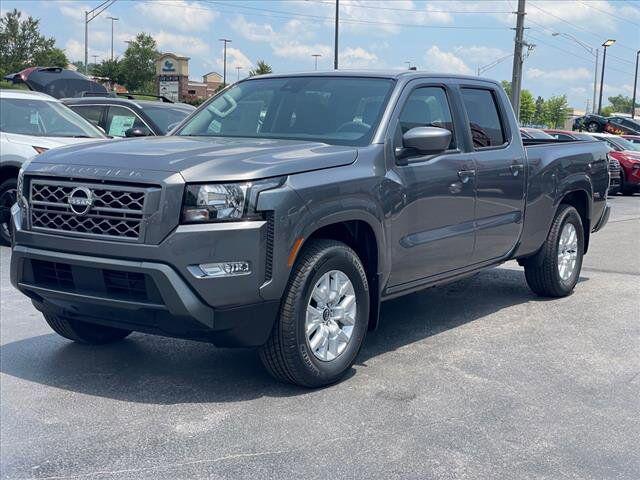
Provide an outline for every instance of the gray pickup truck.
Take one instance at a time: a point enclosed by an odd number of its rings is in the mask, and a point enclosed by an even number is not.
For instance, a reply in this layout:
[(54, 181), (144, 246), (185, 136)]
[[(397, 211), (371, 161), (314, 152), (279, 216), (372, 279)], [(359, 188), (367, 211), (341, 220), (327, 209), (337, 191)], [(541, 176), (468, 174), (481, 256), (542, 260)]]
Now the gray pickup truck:
[(19, 202), (11, 209), (14, 231), (11, 276), (13, 284), (33, 301), (53, 330), (71, 340), (95, 345), (119, 340), (136, 331), (207, 341), (220, 346), (259, 347), (259, 354), (268, 371), (278, 379), (313, 388), (337, 381), (353, 363), (367, 332), (378, 324), (381, 301), (461, 278), (515, 258), (523, 268), (529, 285), (538, 296), (562, 297), (573, 292), (591, 236), (607, 222), (608, 156), (603, 142), (532, 140), (524, 146), (509, 101), (498, 83), (477, 78), (409, 72), (336, 72), (262, 76), (237, 83), (199, 107), (171, 136), (121, 140), (44, 152), (23, 168), (19, 176)]

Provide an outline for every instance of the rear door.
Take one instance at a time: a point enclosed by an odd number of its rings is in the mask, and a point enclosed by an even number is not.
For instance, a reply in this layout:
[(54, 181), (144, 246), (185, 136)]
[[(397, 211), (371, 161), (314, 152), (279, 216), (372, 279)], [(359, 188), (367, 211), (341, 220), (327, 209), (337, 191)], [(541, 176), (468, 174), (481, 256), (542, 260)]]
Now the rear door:
[(476, 229), (476, 238), (473, 259), (474, 264), (504, 257), (514, 248), (520, 236), (525, 198), (525, 186), (524, 151), (518, 131), (511, 131), (506, 111), (501, 107), (508, 101), (506, 95), (502, 94), (492, 87), (474, 86), (465, 86), (460, 89), (467, 118), (467, 125), (473, 147), (476, 170), (476, 211), (475, 215)]
[(415, 127), (434, 126), (451, 130), (453, 135), (449, 149), (441, 154), (433, 155), (422, 155), (417, 153), (409, 158), (407, 165), (392, 164), (390, 173), (398, 180), (402, 191), (398, 197), (402, 199), (393, 218), (390, 233), (393, 244), (392, 260), (393, 266), (389, 284), (395, 286), (417, 282), (432, 276), (456, 270), (470, 263), (474, 241), (474, 161), (471, 153), (463, 152), (462, 135), (453, 125), (464, 127), (454, 89), (450, 86), (416, 81), (406, 87), (396, 109), (396, 116), (390, 123), (395, 129), (394, 149), (402, 148), (402, 134)]

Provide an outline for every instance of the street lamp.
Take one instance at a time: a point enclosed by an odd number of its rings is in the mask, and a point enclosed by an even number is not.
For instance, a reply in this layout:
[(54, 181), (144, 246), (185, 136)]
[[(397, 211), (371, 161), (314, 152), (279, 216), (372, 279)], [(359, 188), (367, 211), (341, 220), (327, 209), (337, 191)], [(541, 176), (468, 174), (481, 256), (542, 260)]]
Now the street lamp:
[(243, 67), (241, 66), (237, 66), (235, 67), (237, 71), (237, 81), (239, 81), (240, 71)]
[(598, 106), (598, 115), (602, 114), (601, 113), (602, 103), (603, 90), (604, 80), (604, 76), (606, 60), (606, 54), (607, 48), (614, 44), (616, 40), (612, 39), (608, 39), (601, 45), (604, 47), (602, 68), (601, 75), (600, 90)]
[(640, 57), (640, 50), (638, 50), (636, 54), (636, 64), (635, 69), (634, 86), (632, 104), (632, 109), (631, 116), (632, 114), (632, 119), (635, 118), (636, 93), (637, 89), (638, 77), (638, 65)]
[(561, 36), (569, 39), (573, 41), (582, 47), (595, 58), (594, 76), (593, 95), (592, 113), (595, 113), (596, 107), (597, 83), (598, 64), (599, 50), (588, 45), (578, 39), (574, 36), (570, 34), (561, 32), (554, 32), (551, 36)]
[(119, 20), (119, 18), (110, 16), (106, 18), (110, 20), (111, 20), (111, 61), (113, 61), (114, 55), (114, 22)]
[(223, 87), (227, 86), (226, 85), (226, 65), (227, 47), (227, 43), (231, 43), (231, 40), (223, 38), (222, 38), (218, 40), (224, 43), (223, 65)]
[(317, 70), (318, 66), (318, 58), (322, 56), (321, 54), (313, 54), (310, 56), (314, 57), (315, 61), (315, 68), (313, 69)]

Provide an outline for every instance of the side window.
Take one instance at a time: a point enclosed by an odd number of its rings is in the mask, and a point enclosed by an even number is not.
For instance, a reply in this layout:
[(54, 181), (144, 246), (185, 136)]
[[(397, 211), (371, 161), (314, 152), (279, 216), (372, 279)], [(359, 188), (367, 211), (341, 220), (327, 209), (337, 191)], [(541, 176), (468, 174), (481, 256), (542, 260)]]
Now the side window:
[(572, 140), (574, 139), (570, 136), (564, 134), (558, 133), (553, 135), (559, 140)]
[(81, 116), (95, 126), (100, 126), (100, 123), (105, 106), (96, 106), (92, 105), (90, 106), (74, 105), (69, 107), (75, 112)]
[(481, 148), (502, 146), (505, 142), (505, 135), (501, 120), (493, 93), (489, 90), (484, 89), (462, 88), (462, 95), (470, 124), (469, 124), (471, 131), (474, 148)]
[(118, 137), (124, 137), (127, 129), (134, 128), (146, 128), (145, 124), (142, 121), (134, 112), (126, 108), (119, 106), (110, 106), (108, 112), (105, 131), (106, 130), (107, 135)]
[(409, 96), (399, 116), (399, 124), (402, 135), (412, 128), (430, 126), (443, 128), (452, 132), (452, 139), (449, 148), (451, 149), (455, 148), (455, 139), (452, 116), (444, 89), (437, 87), (422, 87), (414, 90)]

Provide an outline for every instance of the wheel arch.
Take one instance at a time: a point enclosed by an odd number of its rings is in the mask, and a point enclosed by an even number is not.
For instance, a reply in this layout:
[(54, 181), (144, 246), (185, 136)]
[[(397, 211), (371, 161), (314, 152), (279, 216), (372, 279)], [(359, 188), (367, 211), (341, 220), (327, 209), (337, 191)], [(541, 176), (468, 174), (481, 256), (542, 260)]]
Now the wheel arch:
[(578, 212), (581, 218), (583, 225), (585, 246), (584, 244), (584, 254), (586, 254), (588, 250), (591, 228), (591, 222), (590, 195), (584, 188), (578, 188), (577, 189), (566, 192), (564, 194), (559, 200), (556, 206), (556, 213), (562, 204), (567, 204), (573, 206)]

